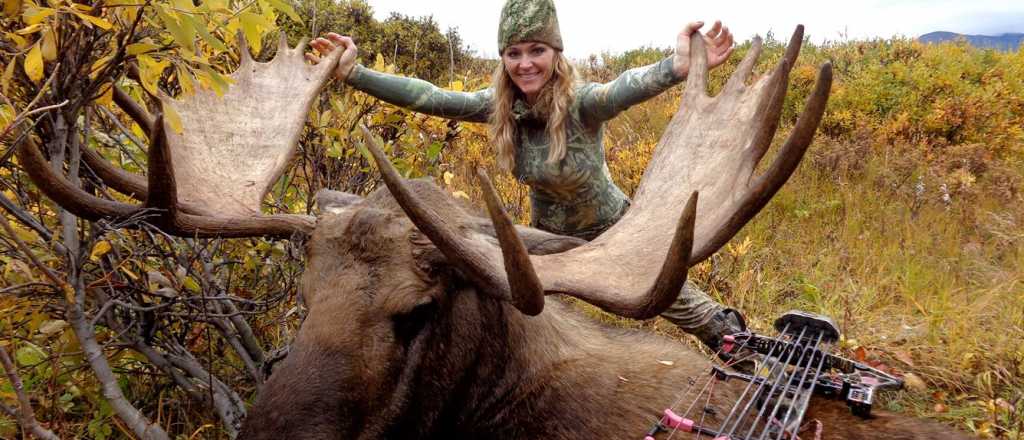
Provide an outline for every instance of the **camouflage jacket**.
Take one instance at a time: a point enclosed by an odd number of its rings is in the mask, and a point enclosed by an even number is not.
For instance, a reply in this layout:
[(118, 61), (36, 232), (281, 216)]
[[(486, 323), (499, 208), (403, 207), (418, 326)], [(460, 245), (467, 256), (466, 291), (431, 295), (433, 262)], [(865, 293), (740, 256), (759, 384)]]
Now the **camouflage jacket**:
[[(605, 122), (631, 106), (653, 97), (682, 81), (672, 71), (672, 57), (657, 63), (627, 71), (610, 83), (581, 83), (577, 88), (567, 135), (567, 155), (559, 164), (545, 164), (549, 146), (544, 119), (533, 114), (524, 100), (514, 102), (513, 110), (518, 121), (514, 175), (531, 188), (531, 226), (554, 233), (592, 239), (616, 222), (629, 206), (629, 199), (612, 181), (605, 159), (603, 140)], [(385, 74), (357, 65), (348, 77), (348, 83), (355, 88), (390, 103), (419, 112), (446, 118), (474, 122), (487, 122), (494, 92), (490, 88), (470, 93), (448, 91), (421, 80)]]

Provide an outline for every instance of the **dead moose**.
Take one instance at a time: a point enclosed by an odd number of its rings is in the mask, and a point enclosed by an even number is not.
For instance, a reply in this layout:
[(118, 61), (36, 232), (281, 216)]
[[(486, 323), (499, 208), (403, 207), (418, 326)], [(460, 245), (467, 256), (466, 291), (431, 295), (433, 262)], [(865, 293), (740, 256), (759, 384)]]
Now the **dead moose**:
[[(639, 439), (690, 378), (707, 374), (711, 361), (681, 343), (645, 333), (604, 327), (548, 293), (563, 293), (633, 320), (653, 318), (673, 301), (686, 278), (687, 268), (711, 256), (759, 212), (796, 169), (822, 117), (831, 86), (831, 66), (822, 66), (814, 89), (790, 136), (761, 175), (754, 173), (774, 137), (788, 85), (788, 74), (799, 52), (804, 31), (798, 27), (781, 62), (768, 74), (747, 83), (762, 48), (758, 39), (718, 96), (707, 96), (707, 69), (701, 38), (692, 38), (692, 65), (680, 109), (664, 133), (625, 218), (591, 243), (512, 225), (485, 176), (481, 176), (490, 219), (476, 216), (431, 182), (402, 180), (366, 135), (387, 186), (363, 198), (325, 191), (318, 196), (320, 217), (258, 214), (263, 195), (291, 161), (310, 104), (328, 78), (331, 61), (312, 67), (302, 60), (303, 44), (290, 49), (284, 40), (271, 63), (255, 63), (244, 44), (234, 84), (222, 98), (202, 90), (184, 101), (161, 96), (161, 105), (174, 107), (187, 130), (178, 134), (119, 91), (114, 92), (118, 104), (150, 132), (149, 182), (115, 169), (91, 153), (86, 161), (109, 186), (145, 201), (137, 206), (94, 197), (53, 172), (33, 141), (19, 148), (20, 162), (41, 190), (75, 215), (94, 220), (139, 216), (168, 233), (190, 237), (305, 236), (307, 263), (300, 290), (309, 311), (288, 355), (264, 385), (240, 435), (246, 439)], [(806, 420), (820, 420), (826, 439), (946, 439), (967, 438), (937, 423), (877, 411), (869, 421), (856, 418), (837, 400), (813, 401)], [(742, 384), (724, 382), (703, 409), (710, 427), (736, 398)]]

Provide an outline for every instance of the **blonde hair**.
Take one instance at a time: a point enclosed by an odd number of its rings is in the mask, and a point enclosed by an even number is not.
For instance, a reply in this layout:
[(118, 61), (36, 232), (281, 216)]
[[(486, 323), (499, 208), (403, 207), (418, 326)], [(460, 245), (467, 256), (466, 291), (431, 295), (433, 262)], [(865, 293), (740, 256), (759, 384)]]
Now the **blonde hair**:
[[(560, 162), (566, 155), (566, 136), (570, 119), (570, 108), (574, 99), (574, 87), (576, 80), (576, 71), (560, 51), (555, 50), (552, 76), (541, 90), (534, 108), (536, 114), (546, 119), (546, 131), (550, 141), (549, 154), (547, 160), (549, 164)], [(494, 100), (489, 122), (489, 130), (496, 154), (499, 167), (506, 171), (512, 172), (515, 166), (515, 154), (517, 130), (513, 107), (518, 90), (504, 66), (504, 62), (500, 62), (493, 75)]]

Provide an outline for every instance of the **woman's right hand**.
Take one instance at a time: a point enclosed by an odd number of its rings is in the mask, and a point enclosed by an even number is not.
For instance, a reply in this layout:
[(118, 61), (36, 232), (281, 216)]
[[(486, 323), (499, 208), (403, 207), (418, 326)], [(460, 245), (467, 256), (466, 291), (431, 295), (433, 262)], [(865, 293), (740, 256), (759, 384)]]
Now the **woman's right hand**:
[(358, 50), (352, 38), (331, 32), (326, 35), (326, 38), (321, 37), (313, 40), (308, 44), (320, 54), (318, 55), (311, 53), (305, 53), (305, 58), (313, 64), (319, 64), (321, 56), (325, 57), (333, 51), (339, 49), (344, 51), (340, 57), (334, 73), (335, 78), (343, 82), (345, 81), (355, 66)]

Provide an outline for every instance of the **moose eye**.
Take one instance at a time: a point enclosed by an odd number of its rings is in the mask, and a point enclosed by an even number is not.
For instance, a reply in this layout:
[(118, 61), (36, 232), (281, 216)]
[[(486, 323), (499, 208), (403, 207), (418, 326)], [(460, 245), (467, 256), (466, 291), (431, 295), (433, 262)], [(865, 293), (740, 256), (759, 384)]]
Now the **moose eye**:
[(436, 302), (432, 300), (425, 300), (424, 302), (416, 306), (408, 312), (397, 314), (392, 317), (395, 338), (404, 345), (408, 346), (412, 341), (423, 329), (429, 321), (436, 314), (437, 308)]

